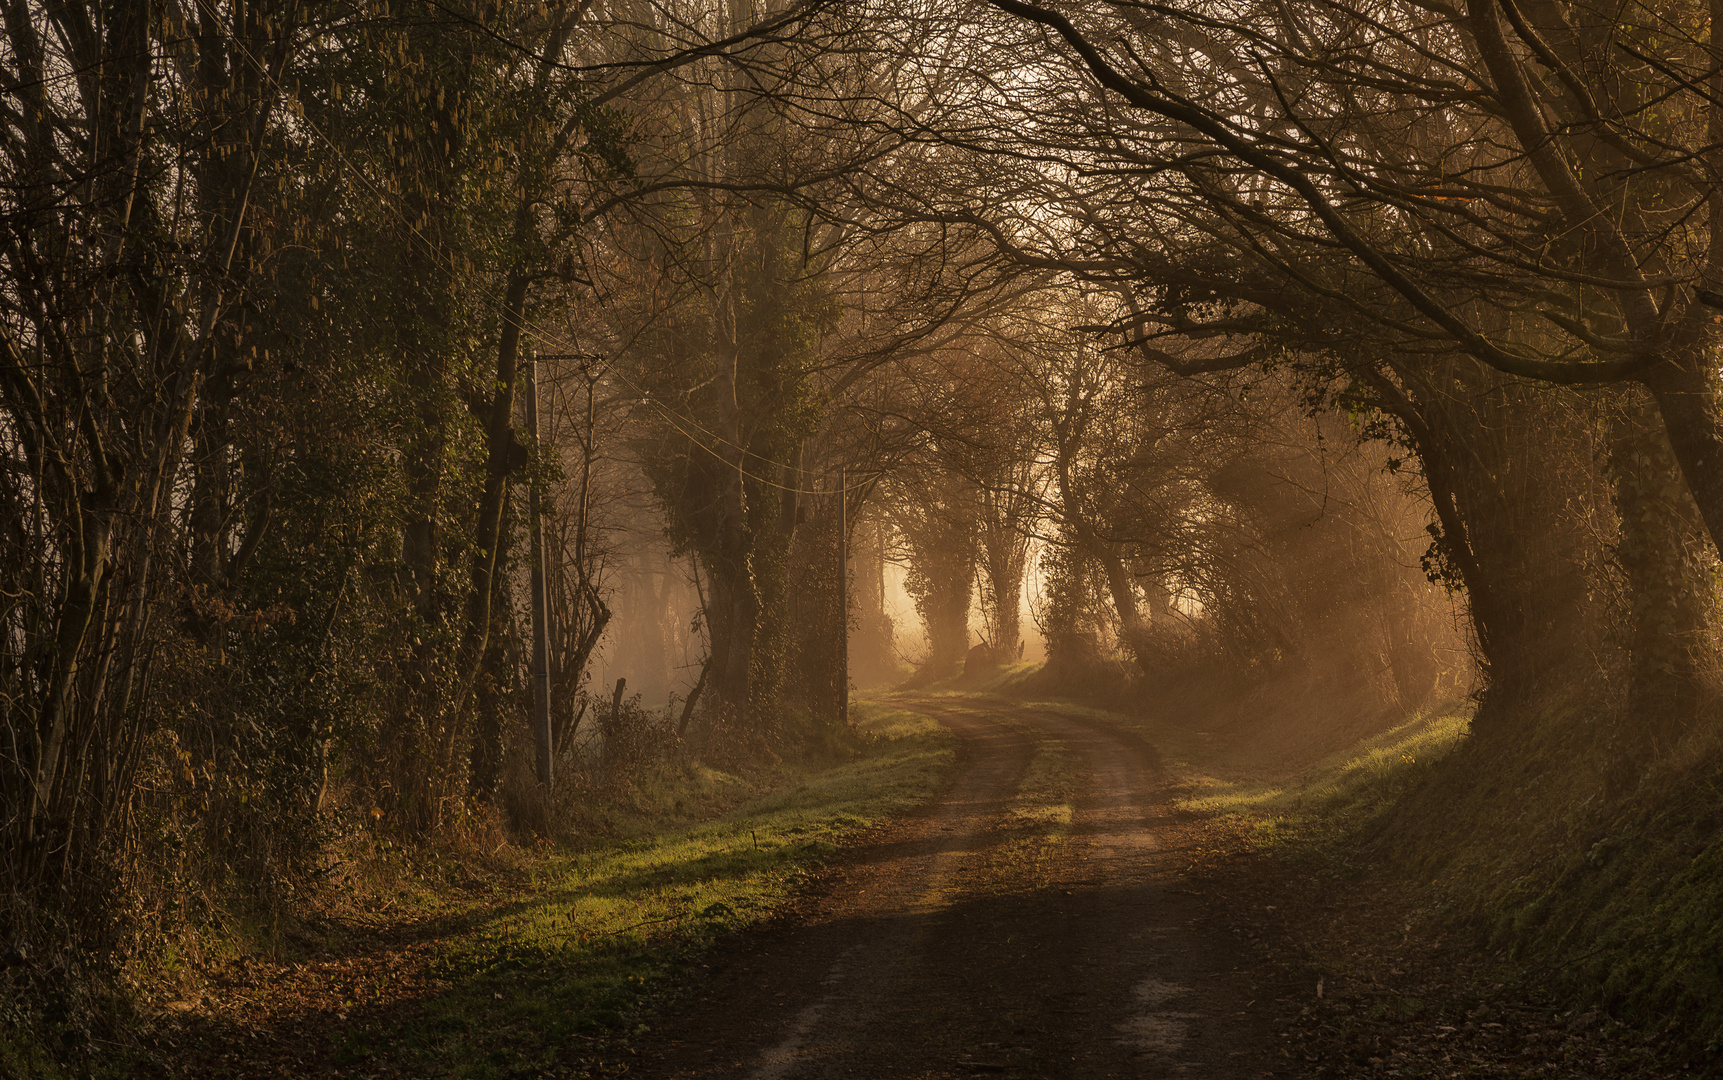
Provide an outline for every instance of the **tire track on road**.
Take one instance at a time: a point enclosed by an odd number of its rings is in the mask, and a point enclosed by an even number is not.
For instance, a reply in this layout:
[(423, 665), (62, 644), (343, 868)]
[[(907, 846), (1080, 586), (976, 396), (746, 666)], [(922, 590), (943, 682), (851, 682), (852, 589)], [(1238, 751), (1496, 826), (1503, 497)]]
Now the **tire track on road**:
[[(960, 740), (957, 767), (948, 789), (928, 806), (849, 851), (834, 872), (849, 883), (819, 899), (797, 925), (762, 932), (715, 971), (702, 996), (663, 1026), (671, 1042), (638, 1072), (661, 1077), (732, 1077), (738, 1080), (827, 1080), (831, 1078), (955, 1078), (993, 1072), (1028, 1077), (1204, 1077), (1233, 1080), (1277, 1075), (1268, 1023), (1238, 1000), (1249, 982), (1232, 940), (1202, 928), (1201, 907), (1176, 889), (1177, 875), (1157, 846), (1157, 827), (1166, 817), (1155, 796), (1159, 769), (1151, 749), (1133, 736), (1054, 712), (962, 701), (902, 703), (939, 718)], [(1048, 740), (1063, 748), (1073, 809), (1070, 825), (1036, 831), (1008, 810), (1037, 745)]]

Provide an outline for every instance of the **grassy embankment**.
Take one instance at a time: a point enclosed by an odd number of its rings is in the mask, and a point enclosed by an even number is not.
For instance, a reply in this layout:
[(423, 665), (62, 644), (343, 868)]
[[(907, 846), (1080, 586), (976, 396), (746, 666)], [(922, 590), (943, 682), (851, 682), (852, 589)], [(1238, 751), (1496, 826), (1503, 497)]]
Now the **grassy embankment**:
[(871, 751), (856, 761), (809, 774), (710, 822), (549, 856), (531, 893), (449, 943), (440, 962), (449, 988), (410, 1026), (384, 1037), (415, 1075), (498, 1076), (568, 1064), (569, 1048), (594, 1038), (642, 1036), (648, 1032), (638, 1019), (646, 1005), (666, 991), (673, 975), (716, 939), (768, 918), (809, 871), (835, 853), (842, 838), (923, 801), (943, 778), (951, 754), (948, 736), (924, 717), (861, 705), (856, 709)]
[(1288, 781), (1200, 779), (1190, 797), (1192, 807), (1241, 816), (1264, 844), (1291, 842), (1291, 856), (1315, 859), (1334, 874), (1383, 873), (1410, 885), (1420, 899), (1428, 932), (1467, 935), (1480, 953), (1498, 958), (1513, 985), (1553, 990), (1572, 1007), (1585, 1007), (1714, 1061), (1723, 1041), (1723, 747), (1714, 733), (1699, 732), (1623, 786), (1607, 741), (1581, 713), (1555, 710), (1527, 722), (1510, 745), (1474, 742), (1464, 713), (1450, 707), (1417, 715)]
[(1723, 744), (1714, 730), (1699, 731), (1623, 785), (1605, 739), (1581, 715), (1553, 711), (1524, 726), (1516, 753), (1488, 753), (1483, 746), (1465, 745), (1444, 764), (1444, 773), (1410, 793), (1382, 835), (1407, 873), (1431, 882), (1443, 915), (1479, 929), (1481, 943), (1639, 1027), (1677, 1039), (1714, 1057), (1723, 1041)]
[(1556, 990), (1562, 998), (1713, 1058), (1723, 1043), (1723, 748), (1716, 733), (1699, 732), (1623, 786), (1610, 780), (1619, 771), (1607, 741), (1581, 713), (1553, 710), (1526, 723), (1510, 745), (1469, 739), (1469, 718), (1455, 704), (1421, 713), (1284, 783), (1206, 778), (1191, 795), (1191, 806), (1243, 817), (1264, 844), (1292, 840), (1292, 855), (1317, 859), (1334, 874), (1384, 873), (1414, 887), (1429, 931), (1467, 934), (1481, 952), (1499, 958), (1515, 984)]
[[(390, 957), (365, 934), (309, 943), (254, 970), (256, 980), (280, 979), (283, 984), (222, 1010), (222, 980), (212, 974), (203, 1004), (158, 1027), (154, 1054), (123, 1050), (98, 1063), (97, 1074), (126, 1075), (147, 1064), (142, 1057), (163, 1057), (170, 1073), (246, 1071), (243, 1049), (260, 1027), (293, 1044), (272, 1056), (345, 1073), (447, 1077), (580, 1076), (628, 1054), (629, 1041), (646, 1035), (651, 1008), (672, 993), (675, 977), (716, 941), (770, 917), (812, 869), (832, 855), (845, 837), (923, 801), (942, 783), (952, 759), (950, 735), (926, 717), (862, 702), (855, 707), (863, 748), (851, 761), (823, 767), (788, 767), (752, 784), (696, 767), (683, 774), (681, 790), (659, 790), (651, 801), (660, 811), (614, 817), (615, 837), (519, 854), (512, 883), (473, 896), (444, 858), (439, 874), (421, 873), (397, 882), (389, 924), (373, 921), (381, 939), (415, 942)], [(702, 821), (686, 820), (693, 807), (724, 811)]]

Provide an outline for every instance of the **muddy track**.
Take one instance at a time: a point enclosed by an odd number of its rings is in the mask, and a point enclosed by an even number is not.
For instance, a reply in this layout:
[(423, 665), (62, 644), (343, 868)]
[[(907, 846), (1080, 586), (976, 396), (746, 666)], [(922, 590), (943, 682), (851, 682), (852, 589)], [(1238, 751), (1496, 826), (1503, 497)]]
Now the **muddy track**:
[[(728, 1077), (767, 1080), (1005, 1075), (1029, 1077), (1256, 1077), (1291, 1074), (1277, 1044), (1277, 989), (1246, 946), (1206, 925), (1201, 899), (1182, 887), (1179, 831), (1157, 798), (1158, 767), (1148, 747), (1123, 734), (1032, 709), (924, 705), (960, 740), (956, 772), (947, 790), (920, 811), (852, 847), (794, 919), (761, 932), (713, 962), (674, 1012), (656, 1024), (656, 1051), (630, 1073), (663, 1078)], [(1069, 822), (1056, 828), (1028, 828), (1013, 808), (1031, 761), (1060, 760)]]

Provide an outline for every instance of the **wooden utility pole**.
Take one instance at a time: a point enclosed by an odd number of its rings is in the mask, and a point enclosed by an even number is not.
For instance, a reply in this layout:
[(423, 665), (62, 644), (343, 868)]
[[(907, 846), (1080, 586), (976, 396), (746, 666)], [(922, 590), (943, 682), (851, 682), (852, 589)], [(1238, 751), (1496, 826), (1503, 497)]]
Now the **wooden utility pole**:
[[(535, 471), (529, 493), (529, 527), (531, 550), (531, 569), (530, 580), (532, 623), (533, 730), (536, 748), (537, 777), (540, 784), (548, 788), (552, 782), (552, 750), (550, 712), (550, 677), (548, 651), (549, 619), (545, 549), (541, 516), (539, 478)], [(537, 355), (529, 350), (526, 372), (526, 407), (529, 440), (536, 453), (540, 448), (539, 410), (537, 391)]]
[(841, 466), (838, 471), (837, 545), (838, 595), (838, 630), (837, 697), (839, 722), (848, 726), (849, 714), (848, 580), (847, 491), (846, 472)]

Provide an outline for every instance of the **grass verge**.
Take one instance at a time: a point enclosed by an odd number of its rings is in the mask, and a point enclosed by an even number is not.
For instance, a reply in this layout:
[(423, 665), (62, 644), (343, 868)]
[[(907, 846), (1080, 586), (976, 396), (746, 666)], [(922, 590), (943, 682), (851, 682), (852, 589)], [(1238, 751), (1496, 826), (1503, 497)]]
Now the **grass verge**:
[(1008, 826), (1051, 838), (1062, 837), (1070, 831), (1074, 815), (1073, 804), (1075, 783), (1070, 751), (1058, 739), (1044, 738), (1038, 741), (1016, 792), (1006, 808)]
[(854, 707), (864, 751), (852, 760), (829, 768), (780, 774), (776, 787), (717, 817), (676, 828), (619, 839), (544, 849), (525, 862), (516, 886), (470, 903), (437, 888), (421, 889), (382, 946), (357, 944), (336, 956), (255, 969), (248, 983), (222, 989), (162, 1030), (154, 1063), (123, 1054), (106, 1063), (106, 1075), (132, 1075), (144, 1064), (189, 1076), (255, 1075), (272, 1067), (330, 1075), (486, 1078), (591, 1076), (608, 1073), (646, 1031), (652, 1006), (674, 992), (675, 978), (717, 940), (769, 918), (813, 868), (835, 853), (842, 838), (923, 801), (942, 782), (953, 756), (945, 729), (927, 717), (861, 701)]
[(1701, 729), (1627, 783), (1621, 783), (1613, 749), (1584, 711), (1552, 710), (1525, 720), (1513, 748), (1473, 746), (1453, 761), (1454, 773), (1412, 794), (1381, 842), (1403, 853), (1394, 860), (1430, 886), (1436, 910), (1446, 923), (1471, 929), (1478, 946), (1513, 963), (1524, 982), (1549, 985), (1642, 1033), (1642, 1038), (1683, 1044), (1711, 1071), (1723, 1064), (1723, 809), (1723, 742), (1714, 729)]
[[(527, 1073), (580, 1075), (597, 1063), (570, 1049), (603, 1038), (623, 1040), (647, 1034), (641, 1008), (714, 939), (769, 917), (810, 869), (835, 853), (842, 837), (921, 802), (941, 778), (950, 753), (932, 726), (909, 715), (862, 707), (862, 731), (872, 737), (872, 752), (859, 760), (808, 776), (794, 786), (764, 796), (723, 817), (679, 832), (597, 847), (549, 860), (531, 898), (498, 911), (448, 946), (439, 960), (448, 991), (429, 1002), (423, 1014), (381, 1041), (399, 1047), (403, 1065), (414, 1075), (483, 1078)], [(354, 1057), (374, 1042), (368, 1037), (352, 1042)]]

